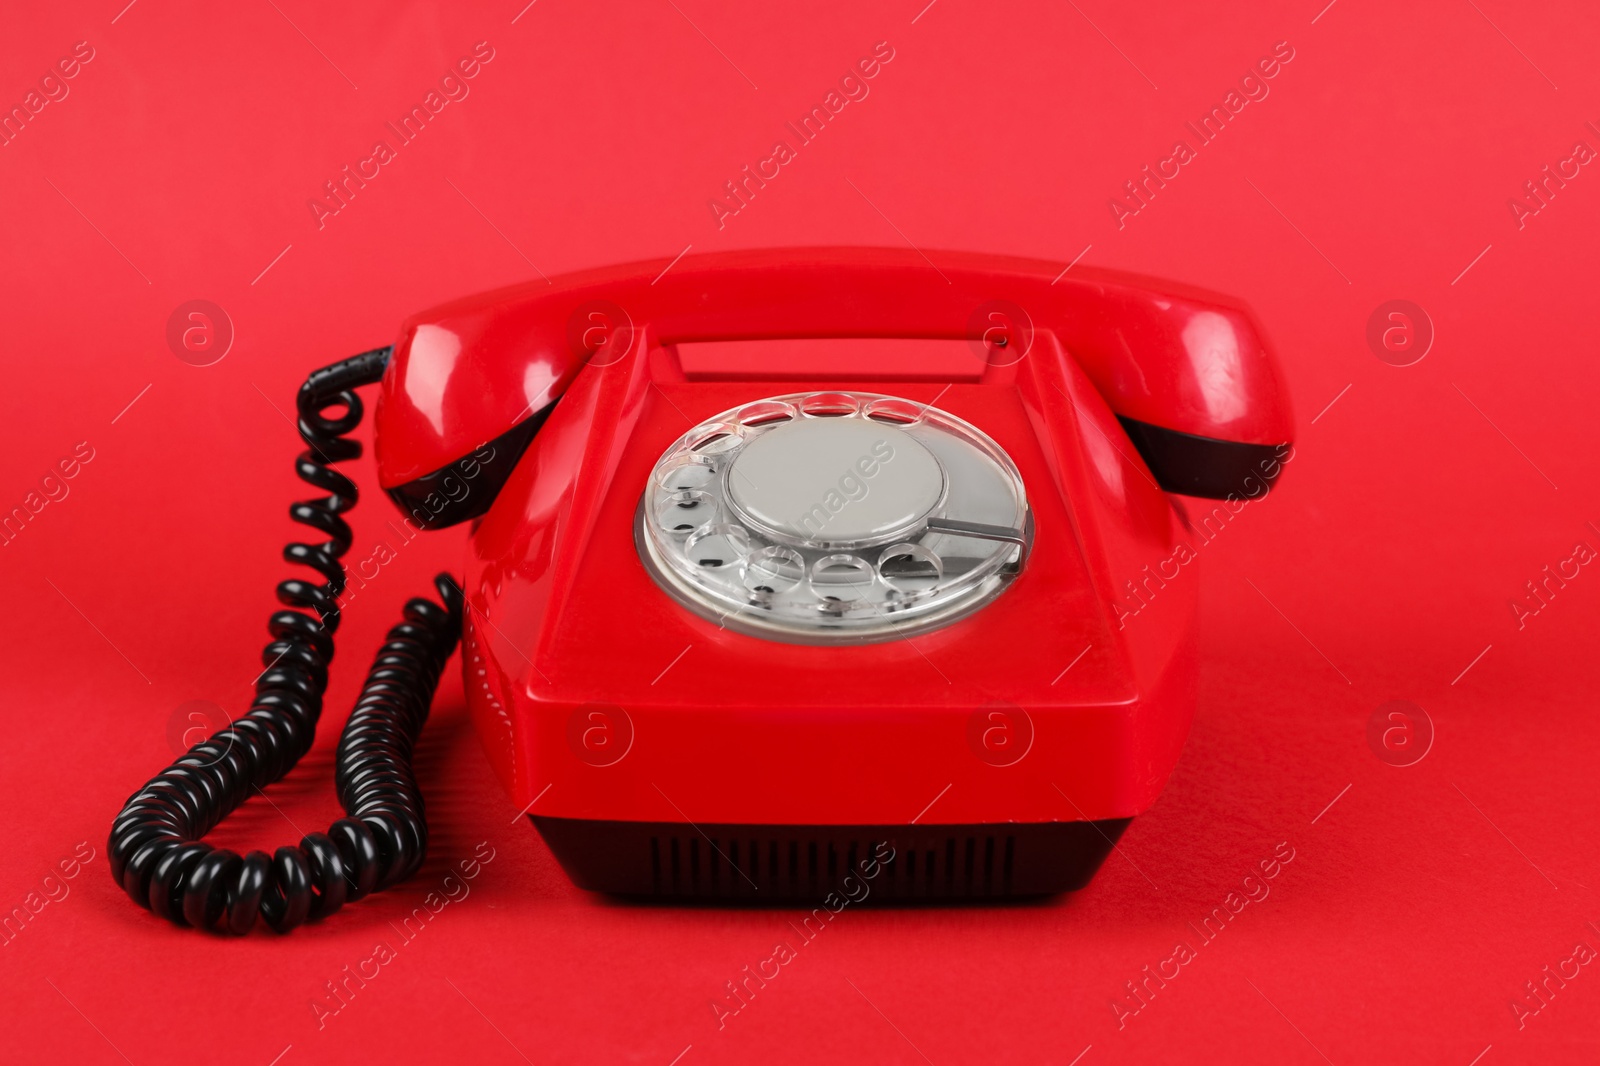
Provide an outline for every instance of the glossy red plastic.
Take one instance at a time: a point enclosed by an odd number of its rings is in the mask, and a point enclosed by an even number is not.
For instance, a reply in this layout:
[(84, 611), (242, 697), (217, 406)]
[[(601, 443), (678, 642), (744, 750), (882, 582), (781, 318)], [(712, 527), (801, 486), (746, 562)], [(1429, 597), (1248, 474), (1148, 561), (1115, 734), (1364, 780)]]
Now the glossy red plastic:
[[(736, 253), (610, 269), (486, 294), (415, 317), (405, 325), (379, 399), (377, 448), (385, 487), (434, 471), (561, 397), (472, 537), (464, 657), (469, 704), (494, 766), (518, 805), (554, 817), (641, 821), (786, 824), (978, 823), (1122, 818), (1152, 804), (1179, 756), (1194, 706), (1196, 580), (1182, 553), (1192, 535), (1184, 511), (1155, 483), (1117, 421), (1117, 414), (1200, 436), (1267, 445), (1289, 441), (1292, 427), (1281, 376), (1245, 309), (1213, 295), (1102, 271), (1053, 272), (1045, 263), (937, 252), (935, 267), (916, 253), (871, 248)], [(841, 378), (832, 385), (894, 393), (936, 405), (980, 427), (1010, 453), (1026, 484), (1035, 527), (1031, 557), (1010, 590), (976, 614), (922, 637), (864, 646), (795, 646), (731, 632), (688, 612), (651, 581), (634, 548), (633, 519), (654, 460), (687, 428), (723, 409), (818, 382), (687, 378), (675, 352), (677, 343), (821, 337), (972, 338), (974, 367), (940, 380)], [(1001, 329), (1005, 347), (979, 343), (989, 329)]]
[[(813, 249), (794, 253), (742, 253), (606, 271), (488, 294), (411, 320), (384, 381), (378, 443), (386, 485), (432, 470), (561, 396), (471, 539), (464, 652), (468, 702), (493, 765), (517, 804), (538, 815), (609, 820), (783, 825), (1038, 822), (1129, 817), (1153, 803), (1178, 758), (1194, 708), (1196, 578), (1185, 552), (1194, 535), (1182, 507), (1158, 488), (1115, 417), (1118, 413), (1191, 433), (1255, 443), (1288, 441), (1291, 423), (1278, 372), (1244, 309), (1176, 287), (1087, 271), (1055, 279), (1043, 265), (990, 257), (937, 255), (938, 271), (912, 252)], [(831, 383), (926, 401), (978, 426), (1010, 453), (1026, 484), (1035, 527), (1031, 556), (1010, 589), (975, 614), (924, 636), (864, 646), (795, 646), (728, 631), (689, 612), (653, 583), (636, 554), (632, 521), (654, 461), (687, 428), (725, 408), (819, 383), (688, 379), (676, 355), (676, 342), (800, 336), (969, 337), (997, 305), (1011, 334), (1006, 349), (973, 347), (978, 371), (938, 380), (843, 378)], [(1239, 501), (1223, 501), (1195, 523), (1226, 522)]]
[(873, 248), (817, 248), (734, 252), (624, 265), (488, 292), (428, 311), (405, 322), (395, 348), (376, 415), (380, 483), (387, 489), (441, 469), (543, 407), (569, 385), (585, 361), (599, 347), (627, 347), (640, 331), (657, 344), (748, 339), (845, 337), (980, 338), (994, 330), (1015, 334), (1024, 349), (1032, 336), (1052, 336), (1068, 351), (1116, 414), (1198, 436), (1273, 446), (1290, 440), (1292, 428), (1284, 383), (1248, 311), (1226, 298), (1179, 285), (1113, 272), (988, 255)]

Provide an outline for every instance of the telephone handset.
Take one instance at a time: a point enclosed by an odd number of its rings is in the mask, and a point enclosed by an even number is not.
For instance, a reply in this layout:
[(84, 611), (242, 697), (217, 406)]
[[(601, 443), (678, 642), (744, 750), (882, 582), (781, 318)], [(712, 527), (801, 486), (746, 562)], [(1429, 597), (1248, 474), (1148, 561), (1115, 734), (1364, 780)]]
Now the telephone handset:
[[(1248, 311), (1213, 294), (1130, 276), (1000, 257), (871, 249), (805, 249), (731, 253), (617, 267), (503, 290), (448, 304), (407, 321), (397, 343), (313, 372), (299, 394), (300, 477), (327, 495), (292, 505), (290, 518), (327, 538), (283, 553), (323, 579), (282, 581), (263, 665), (251, 711), (183, 756), (130, 798), (111, 830), (112, 874), (134, 900), (178, 924), (246, 933), (259, 917), (282, 932), (408, 877), (424, 859), (428, 831), (410, 757), (445, 662), (461, 640), (468, 701), (492, 765), (577, 884), (601, 891), (658, 898), (820, 899), (869, 852), (883, 899), (1054, 893), (1085, 884), (1130, 818), (1153, 803), (1180, 750), (1194, 705), (1194, 585), (1151, 565), (1182, 550), (1195, 527), (1167, 493), (1219, 499), (1258, 497), (1280, 473), (1293, 434), (1285, 384)], [(359, 455), (360, 387), (380, 382), (375, 435), (380, 484), (419, 528), (474, 520), (466, 581), (436, 578), (440, 602), (414, 598), (377, 656), (338, 747), (336, 783), (348, 817), (271, 855), (213, 849), (200, 839), (245, 798), (281, 777), (310, 746), (333, 653), (356, 488), (334, 465)], [(913, 354), (861, 359), (825, 381), (802, 365), (766, 373), (693, 370), (690, 347), (833, 338), (899, 339)], [(954, 371), (923, 353), (952, 340), (970, 345), (971, 366)], [(1124, 597), (1166, 606), (1131, 617)]]
[[(1175, 285), (1085, 268), (1053, 276), (1046, 264), (994, 256), (941, 254), (937, 269), (915, 253), (884, 249), (819, 249), (714, 255), (688, 259), (652, 276), (649, 263), (604, 269), (563, 279), (561, 287), (536, 283), (474, 296), (413, 319), (405, 329), (378, 410), (379, 479), (406, 511), (425, 499), (449, 470), (487, 440), (508, 439), (490, 478), (506, 476), (536, 423), (596, 351), (618, 352), (645, 335), (655, 345), (774, 338), (882, 337), (977, 340), (994, 366), (1017, 363), (1036, 332), (1050, 332), (1075, 359), (1115, 414), (1165, 490), (1218, 499), (1238, 491), (1263, 460), (1292, 439), (1292, 422), (1282, 377), (1248, 311), (1224, 298)], [(463, 520), (486, 507), (492, 491), (437, 516), (437, 525)]]

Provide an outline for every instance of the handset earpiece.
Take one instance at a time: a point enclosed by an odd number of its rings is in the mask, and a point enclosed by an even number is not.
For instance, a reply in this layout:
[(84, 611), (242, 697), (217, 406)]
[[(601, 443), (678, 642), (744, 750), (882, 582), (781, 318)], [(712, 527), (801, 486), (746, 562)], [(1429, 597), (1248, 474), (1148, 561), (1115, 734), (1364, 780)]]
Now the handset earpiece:
[(392, 501), (420, 530), (441, 529), (480, 516), (486, 512), (554, 406), (553, 402), (537, 413), (460, 459), (414, 480), (385, 489)]
[(1292, 444), (1287, 441), (1280, 444), (1255, 444), (1198, 436), (1118, 415), (1119, 421), (1162, 489), (1167, 492), (1209, 499), (1254, 498), (1269, 490), (1292, 455)]

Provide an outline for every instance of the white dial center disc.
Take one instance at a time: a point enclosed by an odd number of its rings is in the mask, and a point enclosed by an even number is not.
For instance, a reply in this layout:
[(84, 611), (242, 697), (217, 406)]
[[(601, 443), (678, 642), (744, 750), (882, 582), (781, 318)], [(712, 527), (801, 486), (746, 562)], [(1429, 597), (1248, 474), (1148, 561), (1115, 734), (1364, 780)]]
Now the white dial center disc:
[(726, 492), (733, 506), (748, 523), (780, 541), (800, 545), (863, 546), (901, 539), (920, 525), (943, 501), (947, 485), (942, 464), (923, 443), (896, 426), (859, 418), (814, 417), (797, 419), (768, 431), (745, 445), (727, 472)]

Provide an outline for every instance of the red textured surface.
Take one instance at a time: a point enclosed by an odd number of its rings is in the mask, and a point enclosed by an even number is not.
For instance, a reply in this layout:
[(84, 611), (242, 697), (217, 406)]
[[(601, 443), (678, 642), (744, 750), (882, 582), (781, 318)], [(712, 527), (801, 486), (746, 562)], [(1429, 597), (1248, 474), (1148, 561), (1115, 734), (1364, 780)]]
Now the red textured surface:
[[(1594, 1060), (1600, 981), (1585, 965), (1520, 1024), (1510, 1005), (1582, 945), (1597, 947), (1594, 643), (1600, 581), (1578, 562), (1596, 548), (1591, 299), (1600, 190), (1592, 187), (1595, 13), (1574, 3), (1539, 11), (1498, 3), (1195, 5), (843, 5), (776, 15), (696, 1), (599, 11), (550, 1), (459, 10), (278, 4), (208, 7), (114, 2), (41, 6), (13, 16), (0, 43), (0, 100), (9, 108), (82, 39), (95, 55), (0, 153), (7, 384), (0, 406), (7, 511), (83, 441), (94, 454), (1, 552), (7, 726), (0, 762), (7, 814), (0, 907), (40, 906), (0, 948), (6, 1061), (493, 1062), (998, 1061), (1585, 1062)], [(442, 300), (532, 277), (696, 249), (898, 242), (1009, 253), (1165, 276), (1245, 298), (1284, 359), (1297, 417), (1297, 456), (1271, 500), (1248, 507), (1201, 556), (1202, 681), (1196, 726), (1172, 782), (1085, 892), (1040, 906), (844, 912), (719, 1031), (710, 1002), (793, 933), (790, 912), (622, 907), (573, 890), (489, 774), (451, 671), (421, 749), (434, 849), (415, 881), (289, 937), (227, 942), (172, 929), (129, 904), (106, 876), (103, 834), (121, 801), (171, 756), (167, 726), (190, 700), (243, 708), (290, 525), (293, 439), (283, 413), (306, 369), (390, 339), (403, 317)], [(381, 631), (433, 568), (461, 563), (459, 530), (411, 541), (350, 608), (319, 747), (265, 802), (250, 802), (213, 840), (236, 847), (277, 845), (331, 821), (334, 729)], [(706, 202), (883, 39), (896, 50), (869, 90), (720, 229)], [(469, 87), (320, 230), (306, 203), (482, 40), (496, 51)], [(1295, 57), (1120, 230), (1106, 201), (1178, 139), (1284, 39)], [(168, 316), (194, 298), (222, 305), (237, 334), (224, 360), (195, 368), (167, 349)], [(1394, 298), (1425, 307), (1437, 334), (1421, 362), (1395, 368), (1368, 350), (1368, 316)], [(1368, 717), (1396, 698), (1426, 709), (1437, 736), (1420, 764), (1389, 766), (1367, 744)], [(1211, 943), (1192, 929), (1283, 842), (1295, 856)], [(495, 858), (409, 942), (396, 929), (485, 840)], [(1121, 1030), (1111, 1003), (1183, 941), (1195, 955)], [(311, 1005), (384, 943), (394, 957), (321, 1026)], [(355, 514), (358, 553), (392, 536), (387, 505), (376, 499)], [(1507, 205), (1546, 165), (1574, 176), (1517, 215)], [(1520, 618), (1510, 606), (1546, 568), (1573, 575)], [(46, 880), (82, 841), (95, 854), (70, 881)]]

